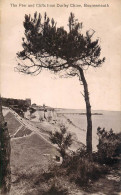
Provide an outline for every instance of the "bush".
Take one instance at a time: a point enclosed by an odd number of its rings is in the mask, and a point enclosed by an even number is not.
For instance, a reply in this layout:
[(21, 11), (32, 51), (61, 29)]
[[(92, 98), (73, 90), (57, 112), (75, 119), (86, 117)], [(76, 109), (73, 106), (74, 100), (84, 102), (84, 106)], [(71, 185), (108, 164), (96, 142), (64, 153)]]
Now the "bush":
[(63, 186), (56, 182), (49, 188), (49, 190), (48, 191), (43, 193), (42, 195), (68, 195), (68, 191), (65, 187), (64, 189)]
[(59, 153), (60, 153), (63, 159), (65, 158), (67, 149), (69, 148), (67, 147), (70, 147), (72, 143), (72, 136), (69, 132), (68, 134), (66, 127), (63, 125), (61, 125), (60, 127), (60, 131), (61, 132), (57, 131), (54, 133), (50, 132), (50, 140), (53, 144), (57, 144)]
[(68, 194), (68, 190), (67, 185), (66, 185), (64, 180), (65, 176), (65, 173), (63, 168), (62, 167), (62, 166), (55, 165), (54, 163), (53, 163), (49, 165), (48, 171), (47, 171), (42, 174), (38, 175), (38, 176), (34, 181), (34, 188), (36, 188), (38, 192), (41, 190), (41, 192), (37, 194), (40, 195), (38, 194), (45, 195), (66, 195)]
[(99, 142), (97, 146), (98, 150), (98, 158), (99, 162), (109, 164), (113, 162), (114, 160), (114, 156), (115, 158), (120, 156), (121, 152), (121, 133), (115, 134), (112, 129), (109, 132), (104, 129), (106, 128), (101, 129), (99, 126), (97, 129), (97, 134), (99, 138)]
[(84, 186), (90, 183), (90, 181), (92, 181), (99, 178), (101, 175), (107, 173), (108, 170), (106, 166), (102, 165), (99, 164), (90, 159), (86, 151), (86, 148), (81, 148), (81, 149), (76, 152), (75, 152), (70, 156), (66, 157), (63, 162), (62, 166), (66, 168), (67, 172), (67, 175), (69, 175), (70, 180), (75, 182), (76, 183), (81, 186)]

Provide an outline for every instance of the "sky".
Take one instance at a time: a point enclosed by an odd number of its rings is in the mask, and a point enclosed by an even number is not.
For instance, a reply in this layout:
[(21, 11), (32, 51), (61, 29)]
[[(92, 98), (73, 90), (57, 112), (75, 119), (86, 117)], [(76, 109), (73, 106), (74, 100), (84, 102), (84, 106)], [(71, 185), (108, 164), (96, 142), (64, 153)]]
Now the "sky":
[[(23, 99), (31, 97), (32, 103), (36, 103), (39, 105), (43, 105), (43, 104), (57, 108), (62, 108), (85, 109), (85, 102), (81, 93), (83, 93), (83, 87), (80, 83), (78, 78), (76, 77), (65, 79), (57, 76), (49, 72), (44, 70), (37, 76), (24, 75), (14, 71), (14, 67), (17, 65), (16, 58), (16, 52), (23, 50), (21, 45), (24, 34), (23, 22), (25, 14), (32, 14), (36, 11), (42, 15), (42, 17), (45, 11), (49, 17), (54, 18), (58, 26), (62, 26), (66, 29), (68, 28), (67, 23), (70, 12), (74, 13), (79, 22), (83, 22), (83, 31), (94, 29), (95, 33), (94, 37), (99, 39), (102, 50), (101, 55), (102, 57), (106, 57), (106, 61), (102, 65), (102, 67), (96, 69), (90, 68), (84, 72), (88, 85), (91, 105), (93, 110), (121, 110), (121, 65), (121, 57), (120, 53), (121, 49), (121, 18), (120, 14), (121, 8), (121, 1), (119, 0), (70, 0), (60, 0), (62, 1), (54, 0), (25, 0), (1, 0), (1, 32), (1, 45), (0, 49), (1, 55), (0, 62), (0, 90), (2, 97)], [(84, 4), (108, 4), (110, 7), (84, 7)], [(55, 7), (47, 7), (47, 4), (51, 5), (55, 5)], [(69, 7), (62, 7), (65, 3)], [(29, 7), (30, 4), (35, 7)], [(80, 7), (76, 7), (77, 5), (81, 5)]]

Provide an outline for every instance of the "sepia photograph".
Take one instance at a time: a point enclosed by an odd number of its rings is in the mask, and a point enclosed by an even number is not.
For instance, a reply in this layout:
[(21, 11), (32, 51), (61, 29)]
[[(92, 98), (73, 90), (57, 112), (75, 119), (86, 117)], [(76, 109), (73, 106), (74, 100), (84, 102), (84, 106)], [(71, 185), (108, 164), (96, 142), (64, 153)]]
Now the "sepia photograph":
[(42, 0), (0, 0), (0, 97), (0, 195), (121, 195), (121, 53), (121, 18), (120, 14), (121, 10), (121, 0), (114, 0)]

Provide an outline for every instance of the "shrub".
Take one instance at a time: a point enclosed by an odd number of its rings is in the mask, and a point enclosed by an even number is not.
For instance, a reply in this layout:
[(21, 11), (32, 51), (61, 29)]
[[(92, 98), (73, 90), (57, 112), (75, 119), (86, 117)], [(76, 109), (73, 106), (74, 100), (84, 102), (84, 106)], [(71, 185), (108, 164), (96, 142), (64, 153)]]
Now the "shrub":
[(45, 173), (39, 175), (34, 182), (34, 188), (38, 189), (39, 188), (38, 192), (39, 191), (41, 187), (41, 192), (43, 189), (43, 192), (37, 194), (40, 195), (38, 194), (45, 195), (66, 195), (68, 194), (68, 190), (67, 186), (63, 180), (64, 180), (65, 175), (64, 168), (63, 170), (62, 166), (58, 166), (52, 163), (49, 167), (48, 170), (49, 171), (43, 172)]
[(114, 158), (114, 157), (118, 157), (121, 153), (121, 141), (120, 143), (121, 137), (121, 133), (115, 134), (112, 129), (109, 132), (104, 129), (106, 128), (101, 129), (99, 126), (97, 129), (97, 134), (99, 138), (99, 142), (97, 146), (98, 150), (98, 158), (99, 162), (104, 163), (105, 163), (109, 164), (113, 162)]
[(43, 193), (42, 195), (68, 195), (68, 190), (61, 185), (57, 182), (53, 183), (55, 184), (52, 184), (48, 191)]
[(71, 181), (73, 181), (79, 185), (82, 186), (84, 186), (90, 183), (90, 181), (97, 179), (103, 174), (104, 174), (108, 171), (106, 166), (101, 165), (93, 161), (93, 160), (91, 161), (86, 151), (86, 148), (82, 148), (69, 157), (69, 156), (64, 160), (63, 165), (66, 169)]
[(53, 144), (57, 144), (59, 153), (61, 154), (62, 158), (65, 158), (66, 152), (69, 146), (70, 147), (72, 143), (72, 136), (69, 132), (68, 134), (66, 127), (63, 125), (61, 125), (60, 127), (60, 131), (61, 132), (57, 131), (54, 133), (50, 132), (50, 140)]

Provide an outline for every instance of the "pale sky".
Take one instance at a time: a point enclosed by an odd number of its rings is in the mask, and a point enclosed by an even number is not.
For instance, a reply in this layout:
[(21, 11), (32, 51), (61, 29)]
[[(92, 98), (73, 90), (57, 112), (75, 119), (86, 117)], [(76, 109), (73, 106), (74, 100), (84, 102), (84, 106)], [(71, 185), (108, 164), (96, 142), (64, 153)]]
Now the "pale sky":
[[(14, 67), (17, 65), (16, 60), (16, 53), (21, 50), (22, 37), (24, 36), (24, 32), (23, 23), (25, 14), (32, 14), (36, 11), (42, 13), (47, 12), (47, 15), (54, 18), (58, 26), (63, 26), (68, 29), (67, 23), (70, 12), (73, 12), (78, 20), (83, 23), (84, 31), (91, 29), (96, 30), (95, 38), (100, 38), (100, 43), (102, 50), (101, 56), (106, 58), (106, 60), (102, 67), (96, 69), (92, 68), (88, 69), (85, 73), (89, 88), (91, 105), (93, 110), (121, 110), (121, 92), (120, 88), (121, 84), (121, 36), (121, 0), (75, 0), (71, 1), (67, 0), (47, 0), (49, 1), (41, 0), (30, 0), (26, 1), (18, 0), (2, 0), (1, 3), (1, 61), (0, 90), (3, 97), (24, 99), (27, 98), (31, 98), (32, 102), (40, 105), (45, 104), (49, 106), (63, 108), (85, 109), (85, 103), (83, 97), (80, 92), (83, 92), (83, 86), (80, 85), (78, 78), (75, 77), (66, 79), (61, 79), (48, 71), (43, 71), (37, 77), (20, 74), (14, 71)], [(83, 4), (109, 4), (109, 7), (91, 8), (84, 7)], [(57, 7), (60, 2), (61, 5), (68, 4), (80, 5), (83, 7)], [(27, 5), (25, 8), (18, 5), (23, 3)], [(47, 7), (47, 4), (54, 4), (55, 7)], [(18, 6), (16, 8), (10, 5), (14, 3)], [(34, 4), (34, 7), (28, 7), (29, 4)], [(43, 3), (46, 7), (40, 7)], [(39, 3), (39, 7), (35, 6)]]

